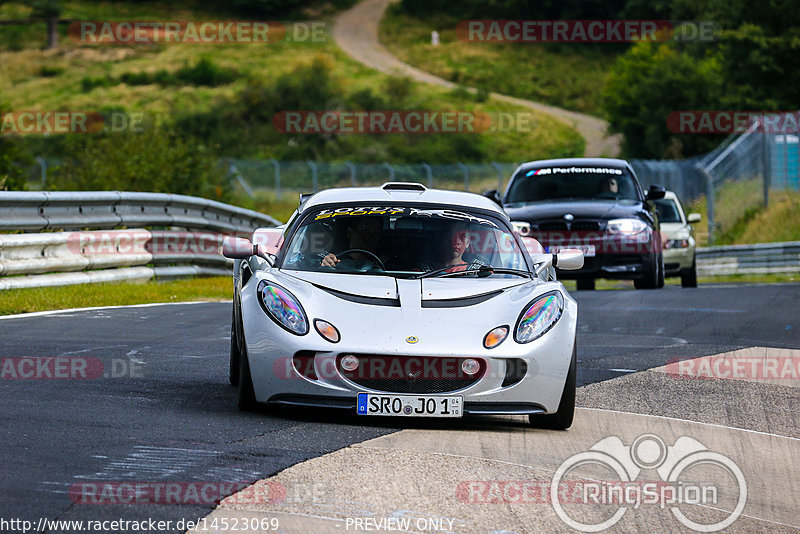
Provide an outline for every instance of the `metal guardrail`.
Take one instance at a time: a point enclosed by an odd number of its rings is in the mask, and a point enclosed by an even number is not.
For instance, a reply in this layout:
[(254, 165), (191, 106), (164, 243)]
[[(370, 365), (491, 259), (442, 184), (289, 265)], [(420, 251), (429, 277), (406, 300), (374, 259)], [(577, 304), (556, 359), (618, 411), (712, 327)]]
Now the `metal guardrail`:
[[(170, 194), (113, 192), (0, 192), (0, 230), (39, 232), (46, 230), (79, 230), (71, 232), (0, 234), (0, 289), (53, 286), (128, 280), (132, 281), (189, 276), (230, 275), (232, 262), (221, 256), (219, 249), (225, 234), (249, 234), (256, 228), (281, 224), (275, 218), (257, 212), (197, 197)], [(167, 227), (171, 230), (144, 230), (130, 226)], [(80, 231), (87, 228), (106, 229), (98, 231)], [(183, 228), (189, 231), (177, 231), (171, 228)]]
[(134, 192), (103, 192), (0, 192), (0, 230), (19, 230), (30, 231), (79, 229), (83, 228), (104, 229), (123, 227), (157, 226), (215, 230), (222, 232), (234, 233), (258, 227), (280, 225), (279, 221), (265, 214), (202, 198), (175, 194)]
[(697, 263), (699, 276), (741, 274), (761, 274), (800, 273), (800, 241), (790, 242), (706, 247), (697, 249)]

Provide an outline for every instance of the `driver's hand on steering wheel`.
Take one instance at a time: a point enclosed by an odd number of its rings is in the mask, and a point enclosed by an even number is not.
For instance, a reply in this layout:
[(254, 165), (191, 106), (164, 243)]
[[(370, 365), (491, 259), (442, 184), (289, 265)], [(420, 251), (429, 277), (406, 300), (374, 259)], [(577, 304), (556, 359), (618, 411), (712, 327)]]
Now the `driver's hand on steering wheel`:
[(337, 258), (335, 254), (330, 253), (324, 257), (321, 262), (321, 266), (333, 268), (336, 268), (336, 266), (341, 260)]

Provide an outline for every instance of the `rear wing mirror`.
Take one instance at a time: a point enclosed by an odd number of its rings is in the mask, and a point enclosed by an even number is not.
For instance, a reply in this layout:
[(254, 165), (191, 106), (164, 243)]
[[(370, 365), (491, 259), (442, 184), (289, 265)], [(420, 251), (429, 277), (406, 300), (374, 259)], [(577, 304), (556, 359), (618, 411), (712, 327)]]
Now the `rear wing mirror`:
[(693, 223), (697, 223), (701, 222), (702, 218), (701, 214), (697, 213), (690, 213), (687, 218), (687, 220), (690, 224)]

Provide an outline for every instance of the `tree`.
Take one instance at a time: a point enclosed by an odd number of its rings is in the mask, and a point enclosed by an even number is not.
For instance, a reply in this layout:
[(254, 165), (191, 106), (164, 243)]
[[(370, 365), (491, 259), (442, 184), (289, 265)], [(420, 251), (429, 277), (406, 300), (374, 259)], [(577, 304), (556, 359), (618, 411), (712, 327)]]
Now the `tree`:
[(617, 60), (603, 89), (603, 104), (613, 129), (624, 134), (623, 149), (626, 156), (647, 158), (684, 157), (704, 152), (714, 147), (719, 141), (718, 137), (698, 134), (677, 134), (669, 131), (666, 120), (673, 111), (688, 110), (719, 109), (723, 87), (721, 77), (722, 71), (718, 58), (714, 56), (697, 59), (678, 49), (674, 42), (641, 42), (637, 43)]

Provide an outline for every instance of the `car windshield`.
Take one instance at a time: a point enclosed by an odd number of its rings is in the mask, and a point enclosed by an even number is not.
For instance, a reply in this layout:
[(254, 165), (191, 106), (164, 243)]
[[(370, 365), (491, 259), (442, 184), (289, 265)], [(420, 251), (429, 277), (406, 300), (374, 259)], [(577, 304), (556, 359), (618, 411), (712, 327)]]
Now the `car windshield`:
[(514, 176), (505, 203), (522, 203), (558, 200), (581, 200), (585, 199), (596, 200), (638, 200), (638, 195), (634, 180), (626, 169), (603, 167), (544, 167), (546, 168), (523, 169)]
[[(281, 268), (307, 271), (388, 275), (406, 278), (424, 276), (458, 276), (460, 272), (467, 278), (477, 276), (519, 276), (529, 271), (525, 259), (508, 223), (492, 215), (467, 209), (433, 209), (404, 206), (350, 206), (317, 209), (305, 217), (293, 235), (285, 250)], [(517, 270), (523, 272), (499, 272)]]
[(674, 200), (670, 199), (655, 200), (659, 221), (663, 223), (678, 223), (682, 222), (679, 210)]

